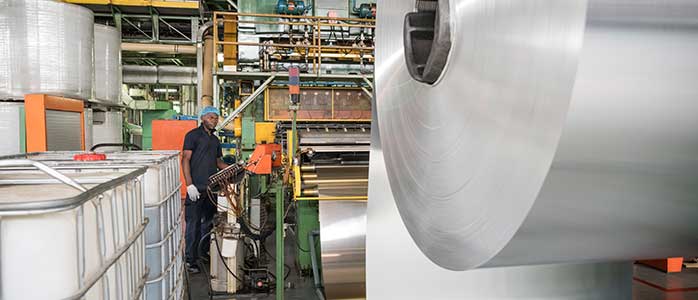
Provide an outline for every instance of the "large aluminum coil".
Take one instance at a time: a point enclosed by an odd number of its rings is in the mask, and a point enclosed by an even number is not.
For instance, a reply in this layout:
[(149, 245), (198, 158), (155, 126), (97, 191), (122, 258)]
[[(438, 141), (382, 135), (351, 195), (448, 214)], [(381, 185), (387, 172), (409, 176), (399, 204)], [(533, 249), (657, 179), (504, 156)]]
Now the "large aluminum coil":
[(597, 0), (585, 1), (480, 1), (464, 0), (438, 1), (442, 16), (450, 16), (449, 21), (440, 25), (450, 26), (451, 44), (445, 70), (433, 85), (415, 81), (406, 68), (403, 35), (404, 14), (415, 11), (415, 1), (385, 0), (377, 5), (392, 8), (379, 13), (377, 37), (377, 109), (383, 153), (390, 187), (405, 226), (421, 251), (436, 264), (449, 270), (465, 270), (483, 266), (504, 266), (572, 262), (611, 261), (691, 255), (698, 253), (698, 240), (693, 237), (698, 230), (698, 134), (698, 100), (698, 59), (698, 3), (684, 0), (648, 1)]
[(58, 2), (41, 0), (0, 0), (0, 99), (23, 99), (25, 94), (41, 93), (80, 99), (88, 99), (92, 92), (93, 13), (88, 9), (80, 6)]
[(94, 98), (114, 104), (120, 104), (121, 80), (121, 34), (116, 28), (95, 23), (94, 28)]

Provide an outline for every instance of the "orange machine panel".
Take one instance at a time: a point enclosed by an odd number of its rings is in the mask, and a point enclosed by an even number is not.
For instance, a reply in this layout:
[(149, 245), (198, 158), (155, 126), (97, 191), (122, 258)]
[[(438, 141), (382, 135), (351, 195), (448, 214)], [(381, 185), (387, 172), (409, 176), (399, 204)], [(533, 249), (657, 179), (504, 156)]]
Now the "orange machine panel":
[[(181, 151), (183, 146), (184, 138), (187, 133), (198, 126), (197, 120), (152, 120), (152, 150), (174, 150)], [(183, 200), (186, 196), (186, 185), (181, 166), (180, 167), (180, 180), (182, 184), (181, 189), (181, 196)]]
[(683, 263), (683, 257), (676, 257), (672, 258), (663, 259), (647, 260), (643, 260), (639, 261), (639, 263), (650, 266), (657, 269), (670, 273), (681, 272)]
[(272, 168), (281, 166), (281, 158), (282, 154), (281, 145), (277, 144), (260, 144), (256, 146), (256, 147), (249, 160), (246, 168), (247, 170), (256, 174), (271, 174)]
[(81, 125), (81, 150), (84, 150), (85, 133), (84, 114), (84, 102), (80, 100), (42, 94), (27, 94), (25, 97), (25, 117), (26, 139), (26, 152), (39, 152), (48, 151), (46, 116), (46, 110), (53, 110), (75, 112), (80, 113)]

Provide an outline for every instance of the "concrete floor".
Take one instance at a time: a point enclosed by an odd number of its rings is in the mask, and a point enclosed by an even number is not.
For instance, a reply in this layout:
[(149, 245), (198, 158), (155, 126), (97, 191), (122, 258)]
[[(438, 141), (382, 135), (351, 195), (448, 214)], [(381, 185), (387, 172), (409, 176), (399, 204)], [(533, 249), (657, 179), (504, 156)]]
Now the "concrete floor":
[[(287, 236), (285, 251), (285, 261), (287, 265), (291, 267), (291, 272), (285, 283), (291, 282), (292, 287), (285, 289), (285, 299), (292, 300), (314, 300), (318, 298), (313, 287), (313, 277), (300, 277), (299, 272), (294, 263), (296, 255), (296, 250), (294, 246), (293, 241), (288, 239), (293, 237)], [(190, 280), (191, 300), (199, 300), (210, 299), (208, 293), (208, 285), (206, 275), (202, 273), (190, 275)], [(276, 298), (274, 294), (243, 294), (232, 296), (217, 296), (212, 299), (227, 299), (271, 300)], [(267, 250), (275, 257), (275, 249), (274, 236), (272, 235), (267, 240)], [(275, 265), (273, 261), (269, 265), (270, 270), (274, 272)]]
[[(698, 269), (685, 269), (681, 272), (668, 274), (647, 266), (636, 264), (634, 268), (633, 293), (633, 300), (698, 300)], [(287, 282), (292, 282), (292, 287), (285, 290), (285, 299), (294, 300), (313, 300), (318, 299), (313, 288), (313, 282), (312, 277), (300, 277), (297, 269), (292, 262), (296, 254), (291, 241), (287, 241), (285, 252), (286, 262), (292, 269)], [(191, 300), (199, 300), (210, 299), (208, 295), (208, 284), (203, 273), (190, 275)], [(245, 294), (226, 297), (216, 297), (212, 299), (232, 299), (269, 300), (274, 299), (274, 294)], [(272, 236), (268, 241), (267, 246), (273, 256), (275, 249)], [(275, 267), (272, 262), (271, 268)]]
[(634, 267), (633, 300), (691, 300), (698, 299), (698, 269), (688, 269), (684, 268), (682, 272), (668, 274), (658, 270), (642, 265), (636, 264)]

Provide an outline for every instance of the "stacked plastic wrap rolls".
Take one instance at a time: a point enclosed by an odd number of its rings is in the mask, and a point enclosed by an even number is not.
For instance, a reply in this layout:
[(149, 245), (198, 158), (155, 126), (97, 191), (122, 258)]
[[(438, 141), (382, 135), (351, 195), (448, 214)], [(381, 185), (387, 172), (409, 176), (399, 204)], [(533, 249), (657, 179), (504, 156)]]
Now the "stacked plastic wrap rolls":
[(0, 99), (23, 99), (25, 94), (34, 93), (42, 93), (80, 99), (88, 99), (91, 93), (93, 76), (92, 71), (93, 45), (93, 13), (88, 9), (80, 6), (51, 1), (33, 0), (6, 0), (0, 2)]

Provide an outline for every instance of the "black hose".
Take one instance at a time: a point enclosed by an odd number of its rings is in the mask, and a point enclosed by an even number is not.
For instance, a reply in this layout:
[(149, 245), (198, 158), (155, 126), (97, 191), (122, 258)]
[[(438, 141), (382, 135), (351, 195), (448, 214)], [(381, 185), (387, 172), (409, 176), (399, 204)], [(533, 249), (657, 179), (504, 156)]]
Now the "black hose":
[(94, 151), (99, 148), (104, 147), (122, 147), (122, 149), (124, 149), (128, 150), (129, 148), (133, 150), (133, 149), (137, 150), (141, 150), (143, 149), (139, 146), (131, 143), (102, 143), (95, 145), (90, 148), (90, 151)]

